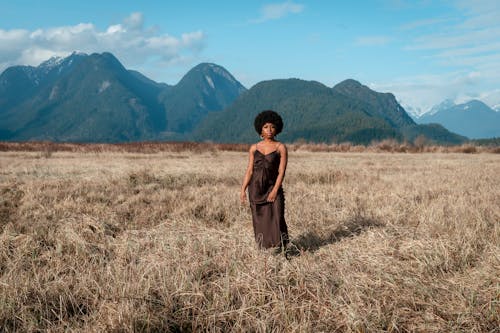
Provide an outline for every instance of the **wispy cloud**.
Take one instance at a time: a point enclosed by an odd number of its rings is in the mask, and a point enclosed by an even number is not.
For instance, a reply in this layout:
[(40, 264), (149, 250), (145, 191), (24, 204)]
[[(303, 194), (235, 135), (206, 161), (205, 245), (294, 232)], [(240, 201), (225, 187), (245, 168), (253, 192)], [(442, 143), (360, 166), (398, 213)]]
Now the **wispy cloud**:
[(144, 19), (142, 13), (136, 12), (125, 18), (121, 23), (109, 26), (105, 29), (101, 30), (91, 23), (81, 23), (71, 26), (63, 26), (44, 29), (37, 29), (33, 31), (25, 30), (0, 30), (0, 72), (9, 66), (21, 64), (36, 65), (52, 56), (64, 56), (76, 50), (88, 53), (108, 51), (114, 53), (127, 66), (140, 67), (147, 62), (149, 66), (156, 66), (160, 68), (169, 64), (181, 61), (187, 57), (196, 56), (204, 49), (206, 36), (203, 31), (186, 32), (180, 36), (173, 36), (165, 33), (161, 33), (154, 29), (144, 27)]
[(260, 17), (251, 21), (251, 23), (260, 23), (272, 20), (280, 19), (287, 16), (291, 14), (296, 14), (301, 13), (304, 9), (304, 5), (296, 3), (289, 1), (282, 3), (278, 3), (268, 4), (263, 6), (260, 11)]
[[(500, 54), (500, 45), (499, 41), (500, 35), (500, 8), (497, 1), (485, 0), (478, 0), (473, 2), (467, 1), (458, 1), (457, 5), (461, 16), (453, 20), (439, 22), (445, 23), (435, 27), (432, 33), (425, 32), (415, 38), (410, 45), (405, 48), (408, 50), (423, 50), (432, 51), (437, 58), (441, 57), (460, 56), (464, 59), (469, 56), (473, 57), (487, 53), (492, 54)], [(413, 24), (416, 29), (418, 26), (418, 22)], [(430, 22), (436, 23), (440, 20), (432, 20)]]
[(386, 91), (394, 93), (398, 100), (405, 106), (411, 106), (426, 111), (435, 105), (447, 99), (460, 103), (473, 99), (480, 99), (492, 107), (500, 104), (500, 94), (498, 89), (492, 89), (492, 83), (496, 82), (496, 78), (481, 71), (469, 70), (459, 70), (446, 73), (434, 74), (424, 74), (396, 79), (391, 82), (377, 83), (370, 84), (370, 87), (378, 91)]
[(448, 23), (449, 23), (453, 20), (450, 18), (432, 18), (428, 19), (419, 20), (411, 22), (405, 24), (400, 27), (401, 30), (411, 30), (423, 28), (427, 27), (434, 28), (438, 25)]
[(463, 27), (475, 28), (496, 25), (498, 26), (499, 23), (498, 16), (500, 13), (500, 7), (497, 0), (477, 0), (473, 1), (467, 0), (461, 0), (457, 2), (457, 7), (464, 11), (466, 19), (463, 23)]
[(356, 47), (357, 46), (381, 46), (386, 45), (391, 41), (391, 37), (387, 36), (361, 36), (363, 37), (358, 37), (355, 42)]
[(465, 95), (473, 95), (472, 91), (468, 89), (478, 78), (475, 77), (477, 73), (454, 72), (445, 74), (424, 74), (415, 76), (400, 78), (391, 82), (381, 83), (373, 83), (369, 86), (378, 91), (389, 91), (393, 93), (403, 106), (411, 106), (426, 111), (435, 105), (446, 99), (457, 100), (461, 99)]
[(424, 109), (429, 108), (445, 99), (451, 99), (458, 102), (473, 98), (487, 97), (489, 105), (500, 103), (500, 93), (491, 93), (498, 84), (498, 73), (500, 73), (500, 19), (500, 7), (496, 0), (477, 0), (475, 1), (459, 1), (455, 2), (456, 11), (446, 18), (434, 18), (411, 22), (401, 27), (401, 31), (410, 32), (412, 37), (407, 39), (409, 43), (403, 48), (408, 52), (419, 52), (422, 61), (427, 63), (429, 68), (435, 68), (429, 73), (424, 73), (420, 76), (404, 78), (379, 86), (394, 92), (404, 103)]

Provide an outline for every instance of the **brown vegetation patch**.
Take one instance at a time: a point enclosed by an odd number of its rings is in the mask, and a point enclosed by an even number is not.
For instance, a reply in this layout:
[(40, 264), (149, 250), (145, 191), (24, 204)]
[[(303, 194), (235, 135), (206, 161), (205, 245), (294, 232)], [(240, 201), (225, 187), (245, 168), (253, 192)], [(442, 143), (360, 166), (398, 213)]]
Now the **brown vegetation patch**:
[(254, 242), (249, 209), (239, 204), (239, 186), (247, 161), (247, 152), (217, 150), (216, 154), (193, 151), (161, 151), (149, 154), (117, 151), (93, 154), (88, 151), (53, 151), (46, 159), (37, 152), (1, 152), (0, 197), (0, 331), (216, 331), (435, 332), (452, 331), (493, 332), (499, 327), (500, 263), (499, 156), (494, 154), (450, 154), (446, 153), (414, 154), (390, 152), (348, 152), (343, 145), (341, 153), (292, 149), (285, 181), (286, 216), (292, 243), (286, 253), (257, 249)]
[[(0, 152), (15, 151), (39, 152), (38, 158), (51, 158), (55, 152), (67, 152), (90, 153), (121, 153), (154, 154), (169, 152), (173, 153), (188, 152), (197, 154), (204, 153), (215, 153), (223, 151), (242, 152), (249, 150), (250, 144), (238, 143), (183, 142), (142, 142), (120, 143), (70, 143), (39, 141), (29, 141), (25, 142), (0, 142)], [(471, 143), (466, 143), (459, 145), (452, 145), (446, 146), (433, 144), (424, 139), (417, 138), (414, 143), (402, 142), (392, 139), (387, 139), (380, 141), (375, 141), (368, 145), (356, 145), (349, 142), (339, 143), (310, 143), (301, 141), (287, 144), (289, 151), (328, 152), (380, 152), (405, 153), (500, 153), (499, 145), (482, 145)], [(171, 157), (182, 158), (178, 155), (171, 155)], [(139, 158), (137, 155), (128, 158)]]
[[(365, 217), (357, 215), (359, 216), (354, 216), (348, 221), (335, 228), (333, 231), (328, 231), (323, 235), (319, 235), (314, 231), (309, 231), (296, 237), (292, 243), (292, 247), (290, 250), (296, 255), (294, 247), (301, 251), (315, 251), (324, 246), (329, 245), (344, 239), (354, 237), (360, 234), (367, 228), (378, 227), (382, 226), (381, 223)], [(327, 222), (325, 224), (327, 225), (332, 224)]]
[(4, 226), (8, 223), (16, 220), (18, 208), (20, 204), (22, 198), (24, 194), (17, 184), (13, 184), (10, 186), (4, 186), (0, 187), (0, 232), (3, 230)]

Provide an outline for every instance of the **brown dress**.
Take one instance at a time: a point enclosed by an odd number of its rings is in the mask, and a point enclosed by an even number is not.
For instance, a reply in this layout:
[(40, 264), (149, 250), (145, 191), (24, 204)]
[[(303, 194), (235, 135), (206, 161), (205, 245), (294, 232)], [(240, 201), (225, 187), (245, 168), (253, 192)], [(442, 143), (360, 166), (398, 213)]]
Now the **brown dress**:
[(267, 198), (273, 187), (279, 174), (280, 156), (278, 150), (265, 155), (257, 149), (254, 153), (253, 173), (248, 187), (249, 195), (249, 200), (252, 213), (253, 227), (256, 241), (260, 247), (267, 248), (285, 246), (288, 242), (288, 231), (284, 216), (284, 210), (285, 202), (283, 190), (280, 186), (278, 193), (274, 202), (267, 202)]

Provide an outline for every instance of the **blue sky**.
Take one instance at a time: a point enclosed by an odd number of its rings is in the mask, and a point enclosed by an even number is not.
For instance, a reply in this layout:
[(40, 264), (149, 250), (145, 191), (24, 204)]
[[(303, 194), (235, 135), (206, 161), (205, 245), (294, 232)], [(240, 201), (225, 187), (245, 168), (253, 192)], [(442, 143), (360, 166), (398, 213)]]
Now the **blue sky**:
[(500, 105), (500, 6), (496, 0), (458, 1), (403, 0), (341, 1), (207, 1), (89, 0), (76, 2), (53, 0), (0, 0), (0, 72), (12, 65), (25, 64), (36, 65), (54, 55), (64, 56), (76, 50), (88, 53), (110, 51), (128, 68), (138, 70), (154, 80), (175, 85), (190, 68), (201, 62), (212, 62), (223, 66), (248, 88), (262, 80), (292, 77), (318, 81), (330, 87), (348, 78), (353, 78), (377, 91), (394, 93), (405, 108), (426, 110), (445, 99), (461, 102), (477, 97), (491, 106)]

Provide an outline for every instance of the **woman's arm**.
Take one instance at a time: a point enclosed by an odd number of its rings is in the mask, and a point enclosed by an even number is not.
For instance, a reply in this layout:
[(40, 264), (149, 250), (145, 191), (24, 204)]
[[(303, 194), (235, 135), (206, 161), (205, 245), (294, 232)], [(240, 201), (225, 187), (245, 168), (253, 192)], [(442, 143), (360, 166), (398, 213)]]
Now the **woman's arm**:
[(246, 190), (248, 186), (252, 176), (253, 170), (254, 155), (256, 147), (256, 145), (252, 145), (249, 150), (249, 156), (247, 169), (244, 176), (241, 188), (240, 196), (240, 200), (243, 205), (246, 201)]
[(282, 184), (285, 175), (288, 159), (286, 146), (284, 144), (280, 144), (277, 149), (279, 151), (280, 155), (280, 163), (278, 173), (279, 171), (278, 176), (274, 186), (272, 190), (269, 194), (267, 200), (269, 202), (273, 202), (276, 198), (278, 191)]

